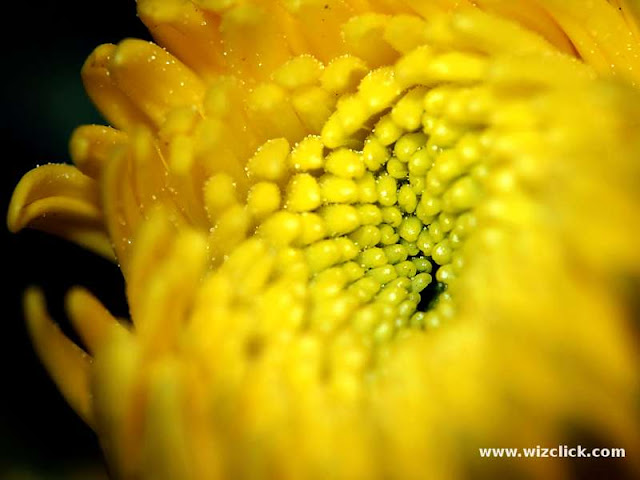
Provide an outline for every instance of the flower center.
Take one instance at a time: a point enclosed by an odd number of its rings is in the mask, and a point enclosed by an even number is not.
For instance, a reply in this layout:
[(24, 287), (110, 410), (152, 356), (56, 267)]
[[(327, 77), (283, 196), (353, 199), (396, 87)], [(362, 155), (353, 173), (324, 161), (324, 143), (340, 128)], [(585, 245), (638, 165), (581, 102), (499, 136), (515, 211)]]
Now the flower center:
[[(482, 163), (482, 137), (466, 122), (455, 123), (451, 114), (464, 115), (469, 98), (475, 99), (473, 89), (445, 86), (402, 89), (387, 68), (371, 72), (362, 82), (357, 94), (340, 98), (335, 113), (325, 123), (321, 136), (306, 136), (291, 149), (285, 139), (272, 139), (258, 149), (246, 166), (251, 183), (247, 197), (247, 210), (259, 221), (255, 236), (234, 250), (221, 267), (221, 271), (238, 267), (250, 269), (244, 274), (234, 272), (236, 278), (253, 275), (247, 262), (259, 251), (274, 259), (273, 272), (258, 275), (259, 279), (269, 275), (268, 287), (285, 293), (294, 307), (281, 314), (295, 324), (327, 334), (350, 329), (365, 334), (377, 344), (383, 344), (400, 334), (435, 328), (455, 315), (455, 283), (464, 266), (464, 242), (477, 225), (473, 209), (482, 195), (482, 181), (488, 170)], [(231, 189), (231, 179), (219, 174), (210, 180), (206, 189), (211, 192), (209, 210), (217, 208), (223, 191)], [(230, 208), (228, 216), (236, 217), (240, 212)]]

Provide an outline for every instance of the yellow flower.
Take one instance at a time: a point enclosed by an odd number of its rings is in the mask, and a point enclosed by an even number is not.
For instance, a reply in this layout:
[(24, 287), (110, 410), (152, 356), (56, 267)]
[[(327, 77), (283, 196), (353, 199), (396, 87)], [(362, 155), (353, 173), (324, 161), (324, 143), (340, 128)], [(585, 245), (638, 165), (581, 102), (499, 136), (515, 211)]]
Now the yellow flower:
[(26, 294), (26, 316), (36, 350), (69, 403), (97, 433), (115, 477), (126, 479), (365, 479), (490, 478), (507, 473), (560, 479), (572, 473), (567, 461), (480, 458), (479, 447), (555, 447), (592, 436), (600, 447), (626, 448), (622, 470), (638, 474), (639, 391), (636, 295), (639, 269), (640, 147), (640, 42), (636, 2), (595, 0), (421, 0), (278, 0), (138, 0), (138, 13), (160, 46), (134, 39), (97, 47), (81, 71), (88, 94), (112, 126), (80, 126), (71, 138), (72, 165), (45, 165), (26, 174), (15, 190), (7, 217), (10, 230), (31, 226), (60, 235), (119, 262), (126, 282), (132, 324), (119, 322), (89, 293), (78, 288), (68, 295), (68, 313), (83, 341), (83, 350), (62, 335), (47, 315), (42, 295), (34, 289)]

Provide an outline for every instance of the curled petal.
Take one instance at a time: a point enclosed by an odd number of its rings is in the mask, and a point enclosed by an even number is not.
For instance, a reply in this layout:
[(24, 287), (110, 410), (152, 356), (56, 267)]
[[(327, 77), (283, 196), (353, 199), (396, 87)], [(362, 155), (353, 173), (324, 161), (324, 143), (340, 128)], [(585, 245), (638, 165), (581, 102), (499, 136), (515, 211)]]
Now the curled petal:
[(110, 243), (103, 226), (102, 213), (98, 197), (98, 189), (95, 181), (72, 166), (59, 164), (49, 164), (37, 168), (29, 172), (23, 177), (13, 193), (8, 212), (7, 224), (10, 231), (15, 232), (28, 226), (61, 236), (92, 250), (109, 259), (114, 259)]

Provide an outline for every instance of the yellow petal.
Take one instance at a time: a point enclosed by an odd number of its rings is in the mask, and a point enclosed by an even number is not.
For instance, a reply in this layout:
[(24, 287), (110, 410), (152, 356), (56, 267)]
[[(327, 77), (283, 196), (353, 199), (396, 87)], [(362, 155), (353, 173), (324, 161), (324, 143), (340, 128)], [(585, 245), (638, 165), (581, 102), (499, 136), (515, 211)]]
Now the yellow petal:
[(152, 126), (151, 119), (137, 107), (133, 100), (128, 98), (126, 94), (121, 90), (110, 73), (109, 68), (116, 46), (112, 44), (105, 44), (96, 48), (86, 60), (81, 72), (84, 87), (89, 97), (108, 121), (117, 128), (127, 131), (139, 124)]
[(7, 224), (10, 231), (15, 232), (28, 226), (64, 237), (109, 259), (113, 259), (113, 252), (102, 222), (103, 217), (98, 198), (98, 188), (95, 181), (70, 165), (48, 164), (37, 168), (27, 173), (21, 180), (14, 192), (8, 210)]
[[(179, 332), (187, 320), (190, 308), (206, 264), (206, 252), (207, 244), (204, 236), (191, 230), (179, 232), (159, 260), (157, 250), (155, 255), (143, 250), (144, 244), (136, 245), (134, 256), (143, 256), (146, 264), (153, 270), (147, 278), (144, 284), (136, 283), (138, 297), (140, 301), (137, 308), (136, 329), (143, 349), (150, 354), (174, 349), (179, 342)], [(152, 237), (163, 233), (155, 229), (146, 234)], [(141, 277), (137, 282), (144, 281)]]
[(225, 61), (222, 50), (219, 46), (221, 39), (219, 28), (219, 20), (212, 16), (207, 16), (190, 1), (178, 0), (138, 0), (136, 4), (139, 17), (147, 27), (158, 44), (166, 48), (192, 69), (205, 79), (213, 78), (224, 69)]
[(112, 52), (107, 68), (110, 76), (123, 94), (157, 126), (162, 125), (169, 111), (180, 106), (200, 105), (204, 96), (204, 87), (197, 75), (168, 52), (149, 42), (133, 39), (128, 39), (119, 43)]
[(595, 67), (599, 73), (618, 75), (633, 82), (638, 82), (640, 65), (640, 46), (626, 23), (622, 14), (609, 2), (605, 0), (597, 0), (586, 2), (579, 1), (549, 0), (538, 0), (544, 9), (550, 13), (567, 34), (584, 60)]
[(47, 313), (43, 294), (38, 289), (30, 289), (25, 293), (24, 302), (25, 313), (28, 329), (35, 349), (41, 361), (69, 404), (87, 424), (95, 428), (90, 387), (91, 365), (91, 358), (76, 345), (67, 338), (53, 322)]
[[(426, 37), (430, 45), (495, 55), (502, 54), (552, 53), (557, 51), (552, 44), (534, 32), (506, 18), (486, 13), (477, 8), (461, 10), (446, 16), (438, 16), (428, 23), (426, 30)], [(497, 2), (502, 6), (506, 2)]]
[[(525, 0), (476, 0), (474, 3), (481, 9), (487, 12), (503, 18), (513, 20), (533, 33), (538, 33), (562, 52), (572, 55), (576, 55), (577, 53), (574, 46), (567, 35), (548, 12), (535, 1)], [(505, 48), (512, 48), (512, 40), (510, 39), (504, 45)]]
[(80, 171), (94, 179), (98, 179), (103, 168), (117, 149), (125, 145), (127, 141), (127, 134), (119, 130), (101, 125), (84, 125), (76, 129), (73, 133), (70, 142), (70, 152), (73, 162)]
[(121, 329), (126, 330), (91, 293), (81, 287), (76, 287), (69, 292), (66, 299), (66, 309), (71, 320), (76, 330), (79, 334), (84, 344), (89, 352), (94, 353), (104, 346), (111, 337), (113, 329)]
[(145, 401), (144, 390), (144, 372), (140, 370), (141, 362), (139, 348), (133, 337), (122, 329), (114, 329), (105, 345), (96, 352), (92, 371), (92, 388), (96, 427), (103, 450), (107, 459), (117, 475), (121, 478), (140, 478), (140, 460)]
[(191, 459), (193, 452), (190, 448), (189, 437), (191, 433), (187, 430), (186, 419), (187, 401), (182, 369), (180, 365), (176, 360), (169, 358), (158, 363), (150, 370), (148, 387), (149, 399), (145, 412), (144, 447), (142, 462), (144, 474), (142, 478), (150, 480), (171, 480), (178, 479), (190, 480), (195, 478)]

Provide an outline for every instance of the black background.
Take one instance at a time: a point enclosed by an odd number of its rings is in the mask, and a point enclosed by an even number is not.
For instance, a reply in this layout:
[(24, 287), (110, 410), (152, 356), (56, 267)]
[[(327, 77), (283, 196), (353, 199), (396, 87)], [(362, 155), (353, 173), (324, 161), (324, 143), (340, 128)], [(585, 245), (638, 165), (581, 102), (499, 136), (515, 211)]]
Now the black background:
[[(25, 231), (15, 235), (8, 232), (4, 221), (0, 225), (2, 242), (1, 331), (0, 430), (0, 479), (47, 478), (89, 478), (93, 470), (100, 469), (100, 450), (94, 435), (66, 404), (39, 363), (28, 340), (22, 312), (22, 295), (27, 285), (38, 285), (44, 288), (52, 315), (66, 329), (63, 306), (64, 294), (75, 284), (87, 286), (117, 315), (126, 315), (122, 278), (116, 266), (59, 239), (34, 231)], [(126, 37), (151, 38), (135, 14), (135, 0), (112, 0), (104, 2), (62, 0), (55, 2), (7, 2), (3, 4), (0, 52), (1, 59), (0, 92), (2, 115), (0, 210), (4, 219), (12, 190), (24, 173), (39, 164), (69, 162), (67, 140), (75, 127), (83, 123), (105, 123), (85, 95), (80, 77), (80, 69), (85, 59), (97, 45), (108, 42), (115, 43)], [(78, 468), (86, 468), (85, 473), (77, 473)]]

